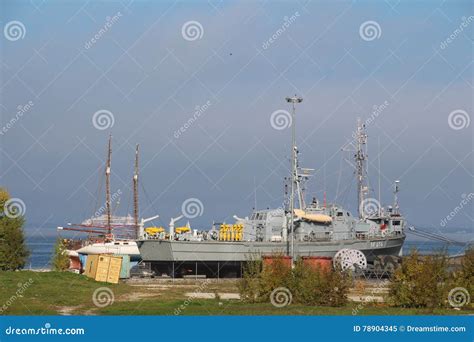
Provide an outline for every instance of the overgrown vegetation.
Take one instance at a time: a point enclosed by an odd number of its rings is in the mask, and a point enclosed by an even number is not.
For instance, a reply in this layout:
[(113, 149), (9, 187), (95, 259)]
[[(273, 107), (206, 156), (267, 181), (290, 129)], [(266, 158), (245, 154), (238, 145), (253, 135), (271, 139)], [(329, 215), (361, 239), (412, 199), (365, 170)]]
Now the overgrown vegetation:
[[(389, 290), (389, 303), (393, 306), (409, 308), (424, 308), (433, 309), (447, 307), (451, 307), (448, 299), (448, 295), (451, 290), (456, 287), (462, 287), (472, 294), (474, 287), (473, 283), (474, 279), (474, 249), (469, 249), (466, 253), (459, 270), (454, 272), (450, 272), (448, 266), (448, 258), (445, 253), (441, 253), (434, 255), (422, 256), (414, 249), (409, 256), (405, 257), (401, 266), (396, 271), (390, 283)], [(466, 308), (469, 304), (470, 303), (466, 303)]]
[(24, 219), (21, 212), (21, 208), (14, 205), (7, 205), (11, 197), (6, 189), (0, 187), (0, 270), (7, 271), (15, 270), (23, 268), (27, 260), (29, 253), (26, 247), (23, 230)]
[(67, 254), (66, 247), (64, 243), (64, 239), (58, 238), (54, 247), (54, 252), (52, 260), (52, 266), (54, 271), (64, 271), (68, 269), (70, 264), (69, 256)]
[(447, 259), (444, 254), (424, 256), (420, 256), (417, 251), (412, 251), (410, 255), (405, 258), (400, 268), (396, 270), (389, 288), (389, 293), (390, 303), (395, 306), (422, 308), (435, 308), (443, 306), (447, 294), (446, 289), (446, 283), (448, 279), (447, 264)]
[[(474, 295), (474, 247), (470, 247), (465, 253), (465, 255), (462, 261), (460, 271), (454, 272), (453, 276), (455, 285), (466, 288), (473, 297)], [(474, 300), (474, 298), (470, 299)]]
[(241, 297), (244, 301), (251, 302), (270, 302), (270, 296), (275, 289), (282, 288), (288, 289), (292, 297), (292, 302), (304, 305), (333, 306), (333, 307), (342, 306), (347, 303), (347, 296), (351, 282), (351, 278), (347, 272), (342, 272), (306, 264), (302, 260), (298, 260), (294, 268), (290, 267), (283, 256), (277, 255), (272, 258), (271, 263), (262, 264), (262, 262), (254, 258), (248, 261), (244, 270), (243, 278), (239, 281), (239, 289)]

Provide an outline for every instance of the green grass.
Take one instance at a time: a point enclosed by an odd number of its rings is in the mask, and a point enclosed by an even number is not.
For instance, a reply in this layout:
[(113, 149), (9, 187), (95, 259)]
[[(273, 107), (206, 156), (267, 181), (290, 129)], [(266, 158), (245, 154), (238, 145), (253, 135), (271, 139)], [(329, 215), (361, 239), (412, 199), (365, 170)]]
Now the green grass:
[[(183, 293), (194, 291), (194, 288), (174, 286), (164, 289), (156, 289), (151, 291), (145, 287), (132, 286), (125, 284), (108, 284), (96, 282), (83, 276), (66, 272), (47, 272), (43, 273), (27, 271), (18, 272), (0, 272), (0, 307), (10, 301), (10, 305), (0, 314), (7, 315), (47, 315), (66, 314), (93, 315), (245, 315), (351, 315), (358, 304), (353, 302), (344, 307), (315, 307), (292, 304), (283, 308), (277, 308), (268, 303), (245, 303), (238, 300), (199, 299), (189, 300)], [(416, 315), (425, 314), (434, 315), (473, 314), (474, 310), (466, 310), (458, 311), (450, 309), (439, 309), (435, 310), (394, 308), (378, 304), (365, 304), (357, 310), (359, 315)], [(114, 304), (101, 308), (95, 306), (92, 299), (94, 291), (101, 287), (107, 287), (113, 291), (115, 299)], [(213, 292), (219, 290), (223, 292), (235, 291), (235, 285), (227, 283), (209, 285), (208, 291)], [(18, 284), (27, 283), (31, 278), (32, 284), (26, 288), (22, 295), (14, 297), (19, 288)], [(152, 297), (133, 297), (138, 294), (147, 296), (151, 293)]]
[[(82, 305), (93, 308), (92, 296), (96, 288), (106, 286), (113, 290), (116, 295), (125, 292), (130, 291), (129, 286), (123, 284), (115, 285), (96, 282), (84, 276), (66, 272), (43, 272), (20, 271), (18, 272), (0, 272), (0, 308), (11, 299), (12, 304), (2, 313), (12, 315), (42, 315), (57, 314), (61, 307), (70, 307)], [(20, 296), (14, 297), (21, 285), (29, 282), (31, 283)]]
[[(315, 307), (292, 304), (283, 308), (277, 308), (269, 303), (245, 303), (238, 301), (224, 301), (210, 300), (195, 300), (188, 305), (184, 305), (184, 300), (178, 301), (158, 301), (146, 300), (148, 301), (128, 302), (121, 302), (97, 311), (103, 315), (213, 315), (353, 315), (353, 310), (357, 304), (348, 305), (344, 307)], [(418, 309), (408, 309), (388, 307), (379, 307), (368, 305), (358, 311), (358, 315), (445, 315), (462, 314), (462, 311), (455, 311), (447, 309), (428, 310)], [(181, 310), (175, 311), (181, 307)]]

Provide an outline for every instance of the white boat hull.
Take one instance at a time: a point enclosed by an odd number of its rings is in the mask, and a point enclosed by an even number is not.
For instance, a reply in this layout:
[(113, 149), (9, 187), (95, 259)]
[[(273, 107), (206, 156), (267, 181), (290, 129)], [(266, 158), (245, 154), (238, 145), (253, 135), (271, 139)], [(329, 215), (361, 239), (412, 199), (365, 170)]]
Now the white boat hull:
[(140, 253), (136, 241), (129, 241), (126, 243), (121, 242), (119, 243), (115, 242), (97, 243), (91, 244), (81, 248), (77, 250), (78, 253), (87, 255), (94, 254), (113, 254), (130, 255), (130, 259), (136, 259), (140, 258)]

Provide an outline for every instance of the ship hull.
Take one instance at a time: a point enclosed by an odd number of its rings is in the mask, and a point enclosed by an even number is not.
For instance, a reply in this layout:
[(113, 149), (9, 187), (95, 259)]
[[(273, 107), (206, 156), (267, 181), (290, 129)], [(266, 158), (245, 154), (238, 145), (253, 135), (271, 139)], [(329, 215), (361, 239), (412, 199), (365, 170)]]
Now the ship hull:
[[(288, 244), (285, 242), (250, 242), (238, 241), (234, 242), (214, 241), (180, 241), (158, 240), (141, 240), (137, 242), (142, 260), (152, 262), (209, 262), (213, 261), (234, 262), (240, 262), (247, 261), (251, 255), (259, 255), (288, 252)], [(405, 235), (395, 237), (380, 239), (354, 240), (350, 240), (315, 242), (295, 242), (295, 257), (306, 256), (312, 256), (333, 257), (339, 250), (345, 248), (361, 250), (366, 256), (369, 262), (373, 261), (377, 256), (384, 255), (399, 255), (405, 239)]]

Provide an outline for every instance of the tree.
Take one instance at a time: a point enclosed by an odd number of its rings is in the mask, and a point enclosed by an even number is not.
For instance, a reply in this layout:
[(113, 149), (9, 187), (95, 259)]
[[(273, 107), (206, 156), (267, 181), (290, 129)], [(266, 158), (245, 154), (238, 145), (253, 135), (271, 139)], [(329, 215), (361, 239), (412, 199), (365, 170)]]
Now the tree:
[(4, 188), (0, 188), (0, 266), (0, 270), (15, 270), (23, 268), (29, 255), (29, 252), (26, 246), (23, 232), (24, 218), (15, 206), (8, 206), (10, 198), (8, 191)]
[(69, 256), (67, 255), (66, 251), (66, 247), (64, 243), (64, 239), (58, 238), (55, 245), (54, 250), (54, 252), (52, 262), (53, 270), (58, 271), (64, 271), (68, 269), (70, 264)]

